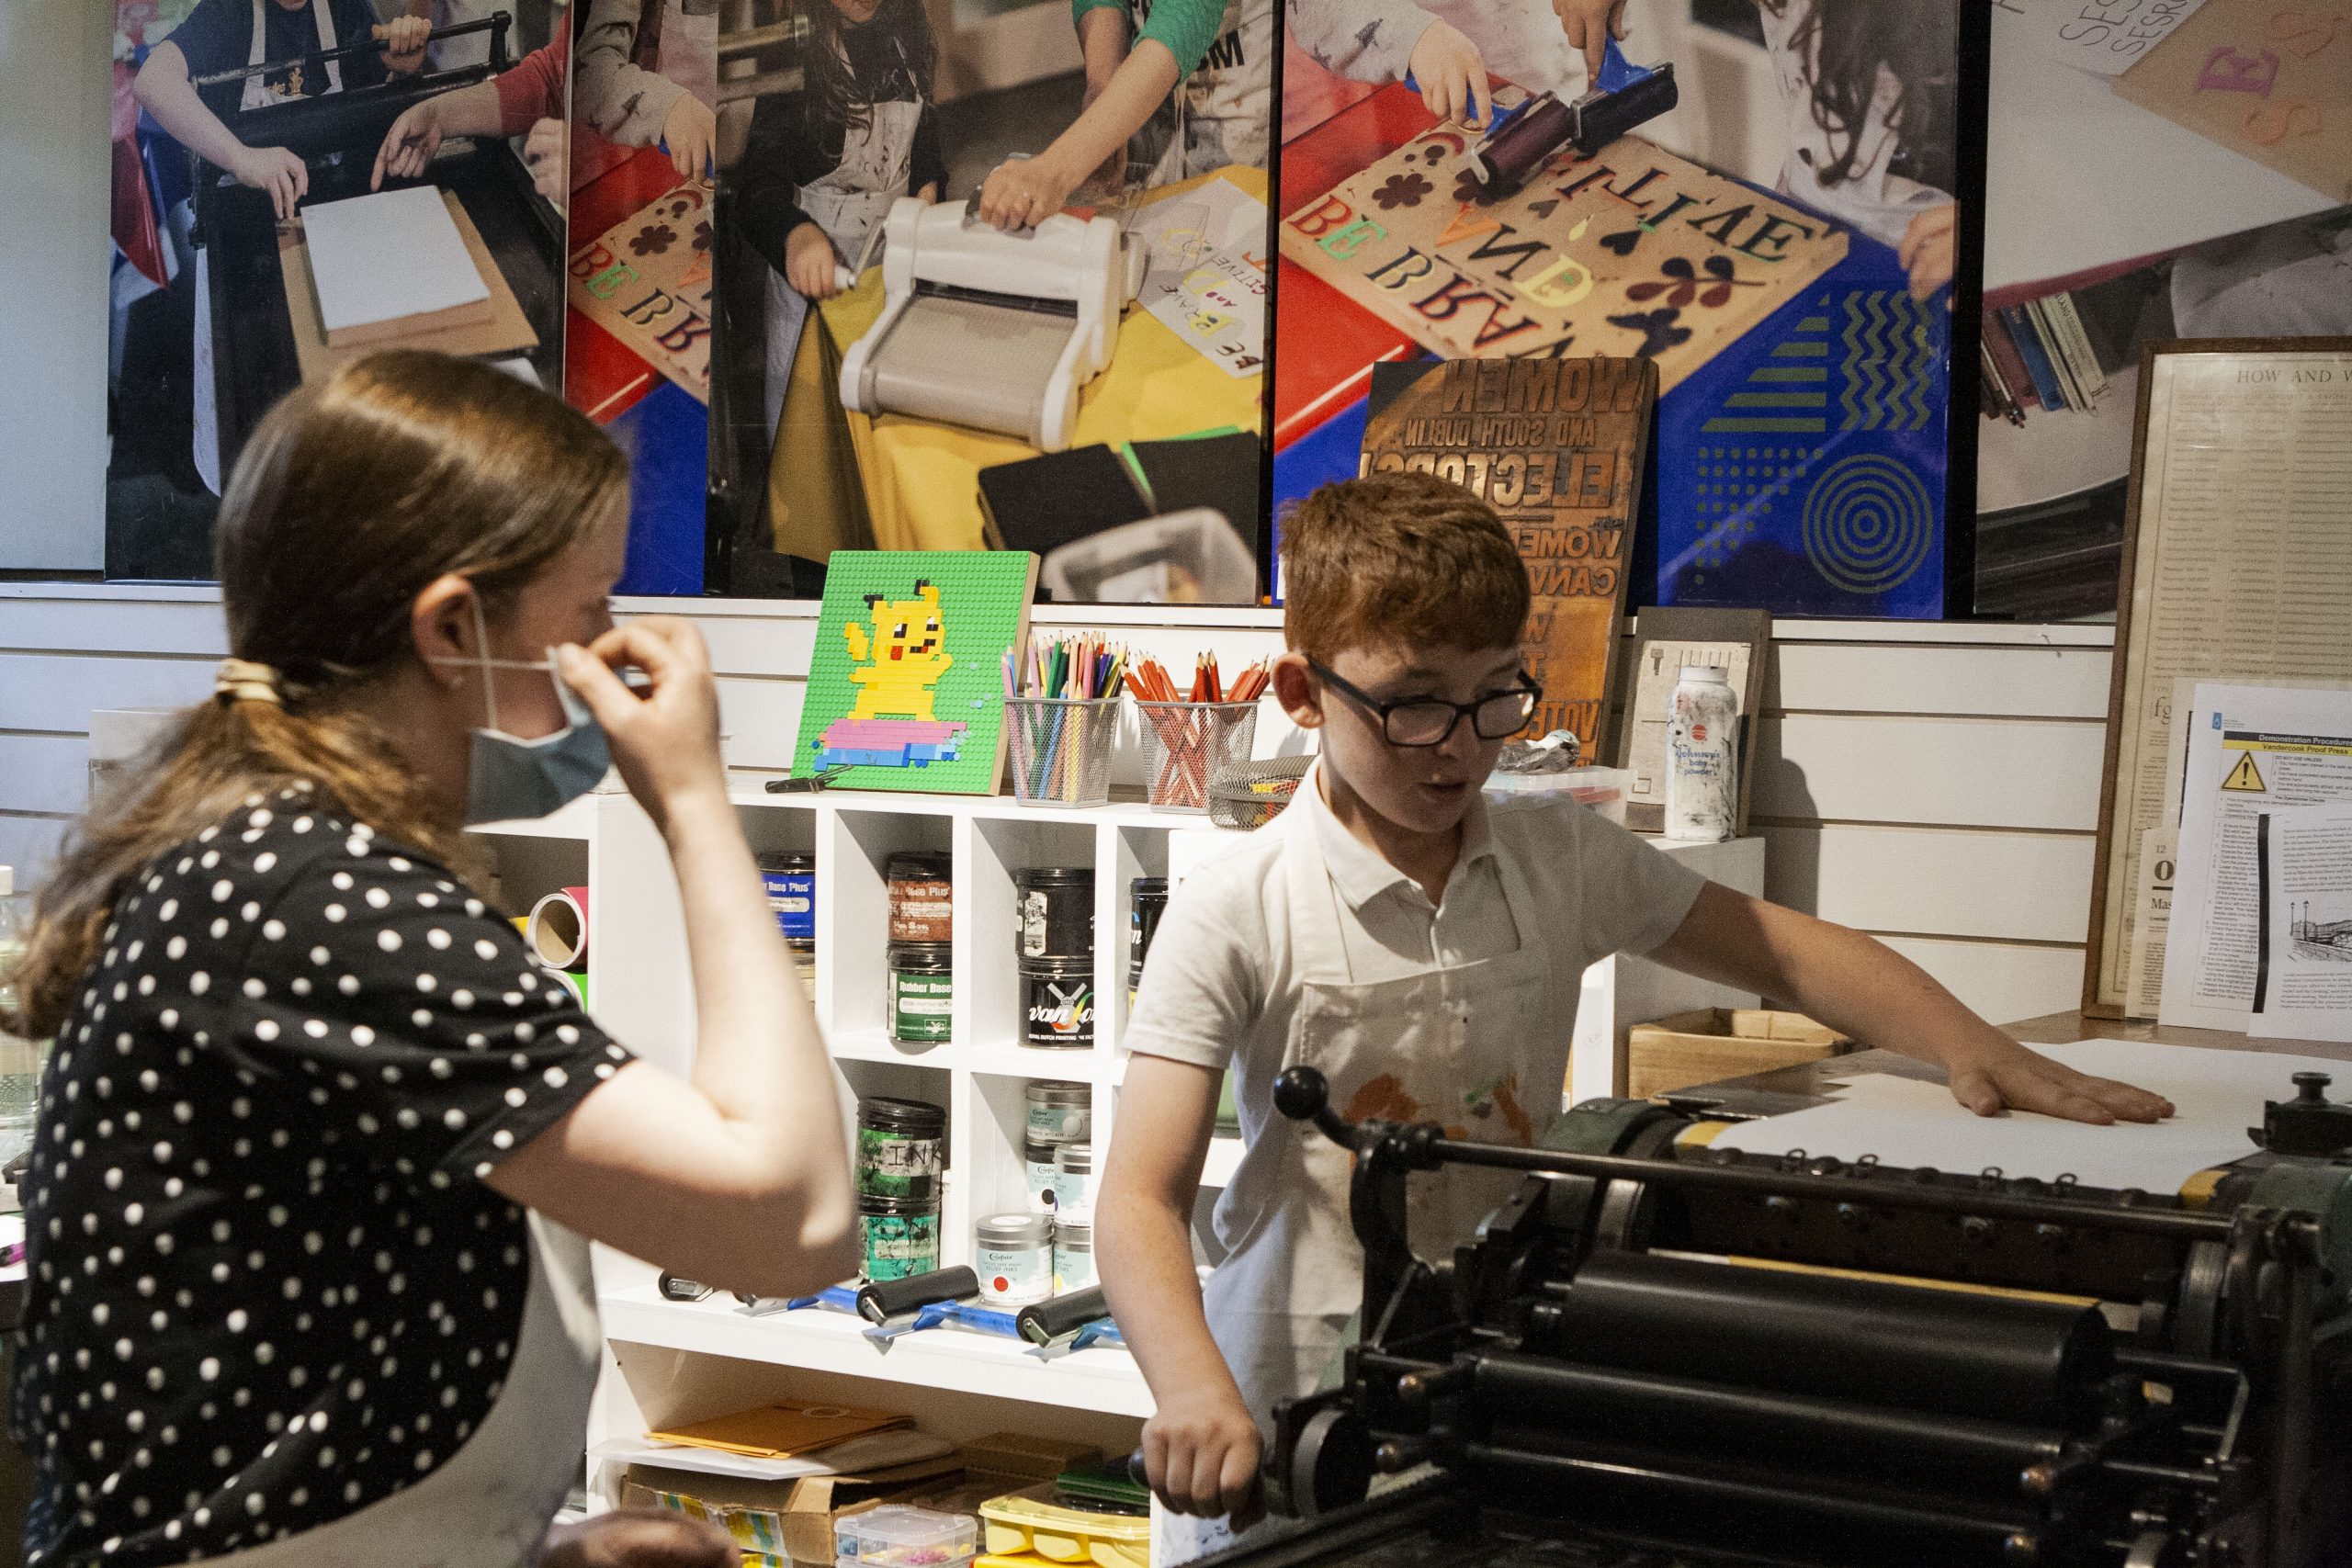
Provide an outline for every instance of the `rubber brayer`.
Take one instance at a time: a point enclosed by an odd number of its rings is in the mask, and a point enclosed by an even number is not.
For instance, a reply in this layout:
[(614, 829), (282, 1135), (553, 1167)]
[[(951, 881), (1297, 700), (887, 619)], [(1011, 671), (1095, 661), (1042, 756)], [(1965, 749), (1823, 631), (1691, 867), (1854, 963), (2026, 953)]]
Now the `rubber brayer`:
[(1606, 43), (1603, 65), (1591, 89), (1569, 104), (1546, 91), (1487, 131), (1471, 149), (1466, 158), (1476, 178), (1491, 191), (1514, 190), (1564, 146), (1588, 155), (1644, 123), (1675, 108), (1679, 98), (1671, 62), (1645, 67), (1627, 62), (1612, 39)]

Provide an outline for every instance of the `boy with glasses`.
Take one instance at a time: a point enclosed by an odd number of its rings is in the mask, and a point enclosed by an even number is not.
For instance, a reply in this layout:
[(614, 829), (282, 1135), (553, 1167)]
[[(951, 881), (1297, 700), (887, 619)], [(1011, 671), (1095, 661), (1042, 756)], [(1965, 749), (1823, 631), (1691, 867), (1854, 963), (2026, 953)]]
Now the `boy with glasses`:
[[(1320, 1068), (1344, 1117), (1440, 1122), (1455, 1136), (1534, 1145), (1558, 1113), (1581, 977), (1588, 964), (1622, 950), (1776, 999), (1857, 1037), (1944, 1066), (1956, 1099), (1983, 1115), (2011, 1106), (2095, 1122), (2156, 1120), (2172, 1110), (2162, 1099), (2041, 1059), (1982, 1021), (1917, 967), (1871, 939), (1713, 885), (1604, 818), (1562, 801), (1487, 806), (1479, 794), (1504, 741), (1526, 724), (1541, 694), (1520, 662), (1530, 584), (1509, 533), (1493, 511), (1456, 484), (1399, 473), (1327, 486), (1297, 507), (1284, 526), (1286, 652), (1273, 666), (1273, 692), (1296, 724), (1320, 731), (1320, 755), (1287, 812), (1187, 878), (1165, 910), (1125, 1038), (1130, 1060), (1095, 1231), (1102, 1283), (1158, 1403), (1144, 1442), (1154, 1489), (1177, 1511), (1213, 1516), (1250, 1508), (1261, 1437), (1273, 1403), (1319, 1387), (1361, 1298), (1361, 1255), (1348, 1218), (1349, 1153), (1272, 1109), (1273, 1079), (1293, 1064)], [(1246, 1152), (1216, 1212), (1223, 1258), (1204, 1292), (1194, 1273), (1189, 1224), (1225, 1069), (1234, 1068)], [(1415, 1179), (1407, 1218), (1418, 1254), (1448, 1257), (1501, 1197), (1491, 1173), (1451, 1169)]]

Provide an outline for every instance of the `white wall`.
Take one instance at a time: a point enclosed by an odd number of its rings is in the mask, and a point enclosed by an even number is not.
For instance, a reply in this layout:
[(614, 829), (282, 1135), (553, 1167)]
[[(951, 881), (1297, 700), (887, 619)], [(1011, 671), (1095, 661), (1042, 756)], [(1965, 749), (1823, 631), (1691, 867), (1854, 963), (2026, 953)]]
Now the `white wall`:
[[(2005, 1021), (2074, 1007), (2079, 998), (2111, 637), (2109, 627), (1782, 622), (1777, 628), (1760, 725), (1754, 824), (1769, 840), (1768, 892), (1778, 900), (1878, 934), (1918, 961), (1984, 1015)], [(81, 806), (90, 710), (198, 701), (222, 650), (219, 611), (209, 591), (0, 584), (0, 863), (38, 866)], [(747, 780), (784, 770), (790, 757), (814, 626), (812, 606), (727, 601), (647, 602), (636, 607), (689, 612), (709, 637), (720, 674), (729, 762)], [(1170, 655), (1215, 645), (1229, 667), (1279, 645), (1278, 618), (1270, 611), (1197, 612), (1175, 628), (1161, 611), (1094, 612), (1128, 621), (1120, 635)]]
[(0, 570), (96, 570), (102, 563), (109, 200), (110, 0), (0, 0), (0, 298), (9, 301), (0, 378)]

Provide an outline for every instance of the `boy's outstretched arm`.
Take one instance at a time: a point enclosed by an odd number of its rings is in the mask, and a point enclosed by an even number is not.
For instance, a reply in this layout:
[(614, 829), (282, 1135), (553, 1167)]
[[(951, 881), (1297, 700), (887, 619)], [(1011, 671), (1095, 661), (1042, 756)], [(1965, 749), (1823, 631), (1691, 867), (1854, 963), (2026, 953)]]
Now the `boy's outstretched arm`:
[(1236, 1526), (1250, 1522), (1260, 1450), (1260, 1435), (1237, 1384), (1210, 1334), (1193, 1262), (1190, 1222), (1216, 1115), (1222, 1075), (1213, 1068), (1140, 1054), (1130, 1058), (1098, 1207), (1098, 1259), (1102, 1283), (1112, 1311), (1153, 1393), (1158, 1411), (1144, 1429), (1144, 1450), (1152, 1489), (1175, 1511), (1210, 1517), (1243, 1511)]
[(1770, 997), (1871, 1046), (1900, 1052), (1945, 1067), (1954, 1099), (1982, 1116), (2010, 1107), (2093, 1123), (2155, 1121), (2173, 1112), (2170, 1101), (2126, 1084), (2086, 1075), (2031, 1052), (1977, 1017), (1917, 965), (1867, 935), (1739, 893), (1710, 881), (1673, 935), (1645, 956), (1680, 971)]

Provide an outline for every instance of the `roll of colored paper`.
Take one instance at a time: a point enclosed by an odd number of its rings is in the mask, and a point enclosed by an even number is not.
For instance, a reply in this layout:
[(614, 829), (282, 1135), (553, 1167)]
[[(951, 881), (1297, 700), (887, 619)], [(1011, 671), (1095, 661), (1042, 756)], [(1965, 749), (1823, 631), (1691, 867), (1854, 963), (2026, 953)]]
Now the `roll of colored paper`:
[(584, 886), (571, 886), (542, 897), (533, 907), (526, 920), (526, 940), (537, 958), (549, 968), (571, 971), (585, 969), (588, 941), (588, 892)]

